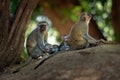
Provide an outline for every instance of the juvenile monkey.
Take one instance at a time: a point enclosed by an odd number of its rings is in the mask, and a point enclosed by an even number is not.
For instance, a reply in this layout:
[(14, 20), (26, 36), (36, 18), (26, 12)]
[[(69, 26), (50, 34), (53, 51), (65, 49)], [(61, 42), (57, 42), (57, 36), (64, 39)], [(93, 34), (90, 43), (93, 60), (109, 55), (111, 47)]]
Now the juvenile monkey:
[(73, 25), (69, 34), (69, 39), (68, 44), (70, 45), (71, 49), (76, 50), (77, 49), (81, 49), (89, 46), (89, 44), (96, 44), (97, 40), (92, 37), (88, 34), (89, 27), (89, 23), (91, 19), (92, 16), (91, 15), (84, 12), (83, 14), (82, 12), (79, 18), (79, 20), (74, 26)]
[(70, 46), (68, 45), (69, 37), (68, 35), (64, 35), (61, 43), (59, 47), (60, 49), (60, 51), (66, 51), (70, 49)]
[(52, 52), (53, 45), (47, 43), (46, 45), (45, 43), (45, 51), (50, 54), (54, 52)]
[(55, 53), (59, 51), (59, 46), (58, 45), (54, 45), (50, 44), (46, 43), (48, 44), (45, 44), (45, 51), (50, 54), (51, 54)]
[(25, 63), (22, 64), (15, 72), (19, 71), (20, 69), (30, 63), (32, 59), (36, 59), (40, 57), (40, 56), (44, 56), (46, 52), (45, 49), (45, 43), (47, 43), (46, 40), (47, 42), (48, 31), (49, 27), (47, 22), (46, 21), (43, 21), (39, 22), (36, 29), (32, 31), (30, 35), (28, 36), (26, 46), (29, 57), (25, 62)]

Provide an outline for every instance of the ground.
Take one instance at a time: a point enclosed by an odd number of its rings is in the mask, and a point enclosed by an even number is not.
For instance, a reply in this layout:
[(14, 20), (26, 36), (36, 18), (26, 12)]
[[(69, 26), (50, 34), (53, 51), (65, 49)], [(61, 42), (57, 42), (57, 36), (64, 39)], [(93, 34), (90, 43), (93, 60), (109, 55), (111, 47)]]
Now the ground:
[(98, 46), (96, 47), (88, 48), (80, 50), (73, 51), (61, 52), (61, 53), (56, 55), (52, 57), (47, 60), (36, 69), (34, 69), (35, 66), (37, 62), (33, 62), (23, 68), (18, 72), (14, 73), (10, 72), (8, 73), (4, 73), (0, 76), (0, 80), (120, 80), (120, 45), (118, 44), (107, 44), (105, 45)]

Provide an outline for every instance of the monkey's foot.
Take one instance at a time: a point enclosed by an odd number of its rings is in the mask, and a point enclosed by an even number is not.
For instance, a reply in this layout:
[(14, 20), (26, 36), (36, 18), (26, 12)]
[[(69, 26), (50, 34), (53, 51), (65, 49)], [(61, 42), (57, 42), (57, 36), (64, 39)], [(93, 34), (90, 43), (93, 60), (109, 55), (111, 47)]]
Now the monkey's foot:
[(94, 47), (99, 45), (96, 43), (89, 43), (88, 47)]

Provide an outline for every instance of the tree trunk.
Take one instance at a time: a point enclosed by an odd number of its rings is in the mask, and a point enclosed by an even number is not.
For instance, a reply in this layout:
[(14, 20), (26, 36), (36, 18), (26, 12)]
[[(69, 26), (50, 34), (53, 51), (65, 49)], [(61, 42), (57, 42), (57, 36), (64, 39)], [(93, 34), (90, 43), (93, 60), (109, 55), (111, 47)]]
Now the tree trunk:
[(119, 5), (120, 1), (118, 0), (112, 0), (113, 5), (112, 6), (112, 15), (111, 13), (112, 17), (112, 22), (115, 33), (115, 37), (116, 41), (120, 43), (120, 3)]
[[(0, 68), (2, 68), (10, 65), (15, 63), (18, 59), (20, 56), (20, 54), (23, 48), (24, 40), (24, 36), (26, 29), (27, 23), (30, 18), (32, 14), (33, 10), (37, 4), (39, 0), (21, 0), (15, 12), (15, 14), (13, 18), (13, 23), (10, 23), (12, 25), (9, 25), (9, 13), (10, 0), (2, 0), (0, 3)], [(11, 29), (11, 30), (9, 33), (8, 28), (9, 26)]]
[(92, 19), (94, 18), (92, 18), (89, 25), (89, 34), (93, 37), (98, 40), (101, 39), (107, 40), (102, 33), (98, 27), (98, 26), (95, 20)]

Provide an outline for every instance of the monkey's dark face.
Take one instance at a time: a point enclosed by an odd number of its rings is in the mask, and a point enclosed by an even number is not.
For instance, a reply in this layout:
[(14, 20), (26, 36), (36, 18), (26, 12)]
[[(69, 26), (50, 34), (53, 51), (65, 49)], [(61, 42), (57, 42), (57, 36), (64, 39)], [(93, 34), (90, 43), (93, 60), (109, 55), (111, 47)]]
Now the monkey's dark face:
[(39, 23), (38, 25), (40, 32), (43, 32), (47, 30), (48, 26), (48, 24), (46, 23)]
[(52, 50), (53, 46), (50, 44), (46, 44), (45, 47), (46, 52), (50, 53)]
[(91, 14), (83, 13), (82, 13), (80, 17), (81, 22), (82, 21), (86, 21), (84, 22), (89, 23), (91, 19), (92, 15)]
[(42, 32), (46, 30), (46, 25), (39, 25), (40, 29), (39, 27), (40, 32)]

